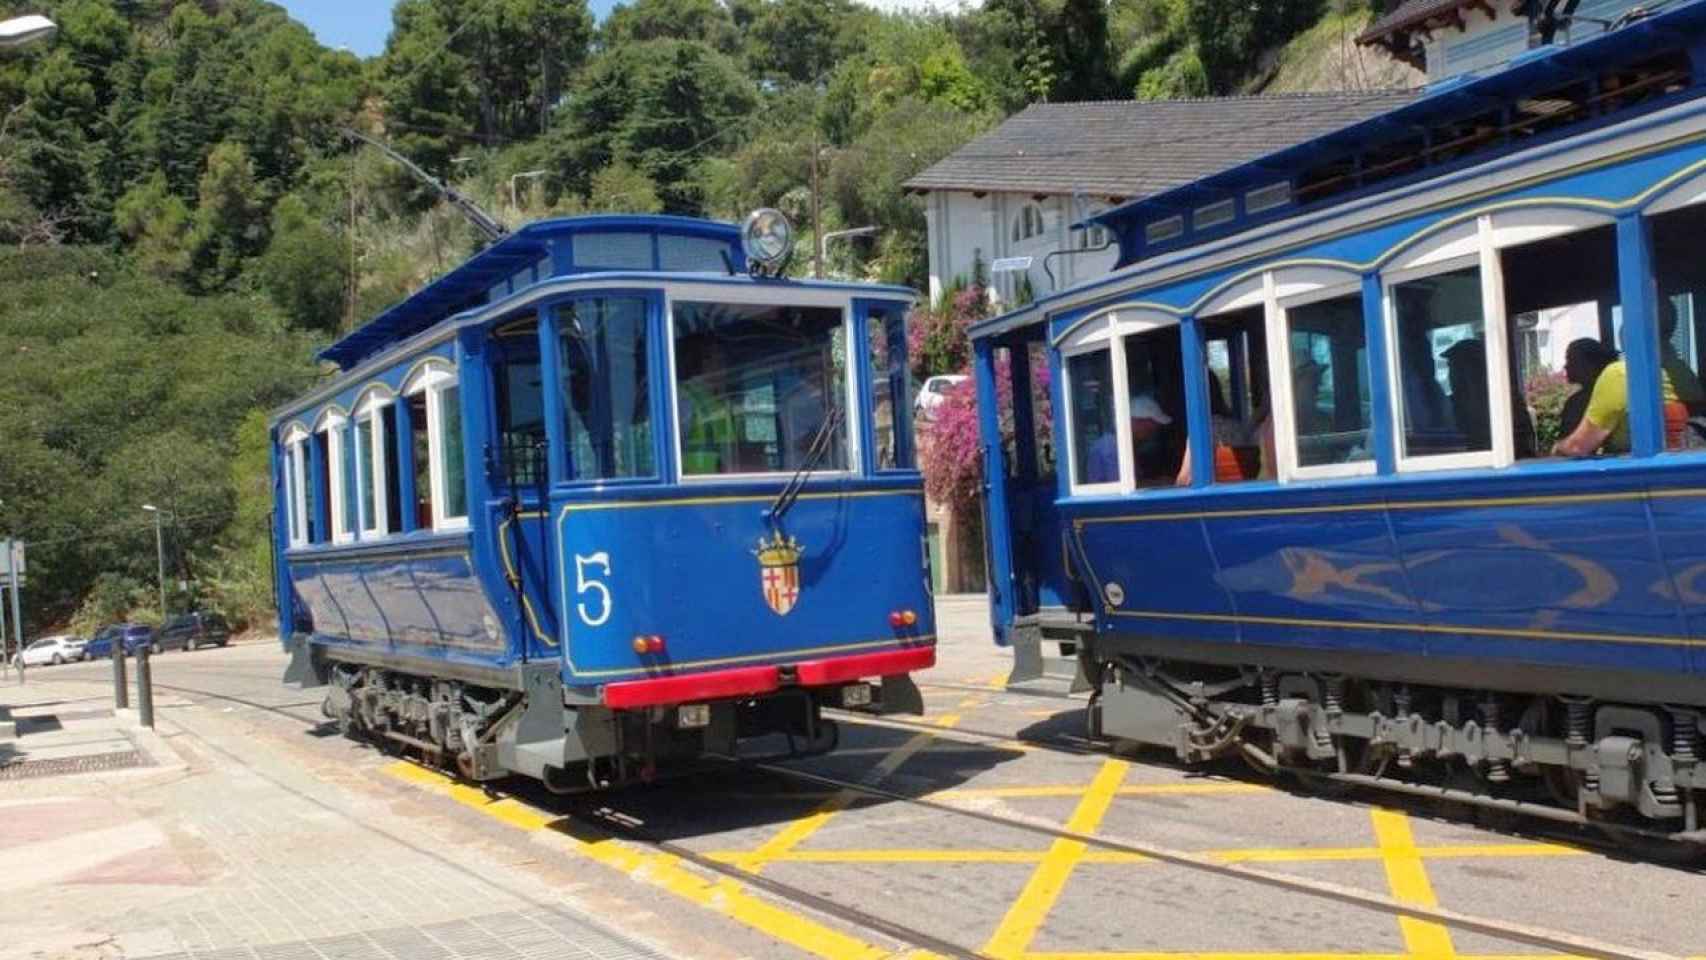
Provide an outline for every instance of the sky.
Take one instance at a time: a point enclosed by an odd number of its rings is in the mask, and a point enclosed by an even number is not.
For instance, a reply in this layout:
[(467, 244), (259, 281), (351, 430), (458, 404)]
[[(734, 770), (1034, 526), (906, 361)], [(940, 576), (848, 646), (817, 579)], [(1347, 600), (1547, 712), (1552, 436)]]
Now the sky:
[[(323, 44), (334, 48), (347, 47), (363, 58), (381, 53), (390, 28), (390, 9), (393, 4), (377, 0), (282, 0), (282, 4), (294, 18), (308, 26)], [(929, 8), (950, 9), (958, 5), (957, 0), (865, 0), (869, 5), (885, 9)], [(601, 20), (619, 0), (589, 0), (589, 8)]]

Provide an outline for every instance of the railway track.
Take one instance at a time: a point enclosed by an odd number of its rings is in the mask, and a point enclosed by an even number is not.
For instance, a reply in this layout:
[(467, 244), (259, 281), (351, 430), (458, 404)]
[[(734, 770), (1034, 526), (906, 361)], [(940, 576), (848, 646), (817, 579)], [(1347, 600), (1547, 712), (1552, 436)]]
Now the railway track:
[[(1527, 947), (1604, 960), (1679, 960), (1673, 955), (1445, 909), (1401, 902), (1349, 886), (1226, 863), (1148, 843), (1075, 832), (1035, 820), (1003, 816), (898, 793), (875, 785), (841, 779), (771, 761), (756, 761), (721, 757), (725, 763), (780, 780), (855, 794), (876, 801), (901, 804), (945, 816), (968, 819), (1051, 839), (1070, 841), (1104, 851), (1131, 855), (1203, 874), (1368, 911), (1392, 918), (1410, 918)], [(948, 941), (927, 932), (842, 903), (796, 885), (752, 873), (651, 833), (644, 824), (606, 805), (580, 812), (602, 833), (762, 891), (781, 900), (904, 946), (938, 956), (972, 960), (988, 956), (977, 949)], [(293, 711), (310, 703), (268, 704), (242, 697), (176, 684), (156, 683), (162, 689), (241, 705), (278, 715), (308, 726), (320, 726), (320, 720)], [(879, 724), (922, 729), (941, 736), (1031, 742), (1009, 735), (884, 718)], [(233, 761), (254, 770), (252, 764), (187, 728), (185, 734)], [(549, 805), (553, 798), (542, 798), (525, 789), (512, 794), (526, 802)], [(1096, 753), (1073, 743), (1072, 754)], [(1052, 750), (1058, 745), (1039, 739), (1035, 745)], [(487, 783), (481, 787), (497, 796), (502, 794)], [(281, 782), (279, 788), (299, 793)]]

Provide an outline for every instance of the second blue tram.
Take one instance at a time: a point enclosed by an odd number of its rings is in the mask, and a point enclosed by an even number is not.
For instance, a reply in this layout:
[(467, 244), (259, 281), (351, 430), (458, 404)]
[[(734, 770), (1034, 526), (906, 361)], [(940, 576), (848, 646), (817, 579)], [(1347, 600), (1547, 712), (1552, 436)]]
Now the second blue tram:
[[(1097, 217), (1119, 239), (1120, 267), (973, 330), (988, 471), (993, 613), (999, 639), (1018, 648), (1018, 677), (1036, 676), (1058, 642), (1091, 688), (1090, 727), (1099, 734), (1167, 746), (1189, 761), (1230, 753), (1361, 783), (1444, 787), (1474, 801), (1550, 798), (1552, 811), (1583, 820), (1616, 816), (1700, 839), (1706, 672), (1706, 394), (1706, 3), (1677, 4), (1575, 46), (1537, 48), (1500, 71), (1420, 91), (1382, 115)], [(1545, 398), (1568, 378), (1601, 385), (1566, 360), (1577, 344), (1620, 362), (1597, 373), (1624, 411), (1598, 457), (1553, 456), (1561, 415)], [(1058, 468), (1036, 442), (1028, 378), (1049, 367)]]
[(913, 461), (904, 323), (913, 293), (897, 287), (783, 280), (771, 275), (787, 255), (779, 213), (762, 212), (747, 227), (668, 217), (587, 217), (536, 223), (509, 235), (324, 351), (341, 372), (279, 413), (274, 422), (281, 633), (293, 655), (289, 680), (327, 689), (326, 712), (349, 730), (421, 751), (480, 780), (519, 772), (565, 790), (648, 777), (666, 763), (708, 752), (734, 754), (742, 738), (784, 733), (797, 751), (828, 749), (836, 739), (824, 706), (922, 712), (910, 674), (935, 662), (922, 489)]

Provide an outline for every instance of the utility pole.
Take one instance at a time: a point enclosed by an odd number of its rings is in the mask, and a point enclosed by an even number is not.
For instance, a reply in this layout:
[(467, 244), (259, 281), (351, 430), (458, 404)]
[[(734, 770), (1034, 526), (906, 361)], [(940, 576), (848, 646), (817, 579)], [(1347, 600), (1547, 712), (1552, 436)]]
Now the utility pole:
[(161, 523), (162, 511), (152, 504), (144, 504), (141, 509), (153, 515), (156, 535), (157, 551), (157, 570), (159, 597), (162, 621), (168, 616), (167, 604), (166, 583), (164, 579), (164, 565), (163, 536)]
[(812, 144), (811, 169), (812, 187), (812, 226), (814, 238), (813, 267), (813, 276), (817, 279), (823, 279), (823, 268), (824, 246), (822, 238), (819, 161), (820, 148), (817, 132), (814, 125)]

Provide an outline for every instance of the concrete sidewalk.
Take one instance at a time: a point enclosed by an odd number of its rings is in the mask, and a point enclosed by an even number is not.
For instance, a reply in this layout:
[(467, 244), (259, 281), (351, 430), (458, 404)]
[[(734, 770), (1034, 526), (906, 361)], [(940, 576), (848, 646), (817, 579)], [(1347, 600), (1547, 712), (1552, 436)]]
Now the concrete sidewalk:
[(19, 722), (18, 737), (0, 748), (0, 960), (103, 960), (194, 957), (371, 960), (494, 957), (662, 958), (665, 954), (608, 928), (491, 852), (438, 824), (424, 824), (396, 800), (397, 789), (370, 781), (362, 768), (378, 758), (352, 747), (345, 756), (327, 757), (329, 740), (308, 751), (290, 742), (307, 738), (302, 725), (269, 725), (266, 712), (165, 694), (156, 699), (159, 734), (137, 727), (133, 711), (113, 712), (110, 684), (74, 665), (31, 675), (28, 685), (0, 684), (0, 704), (10, 708)]

